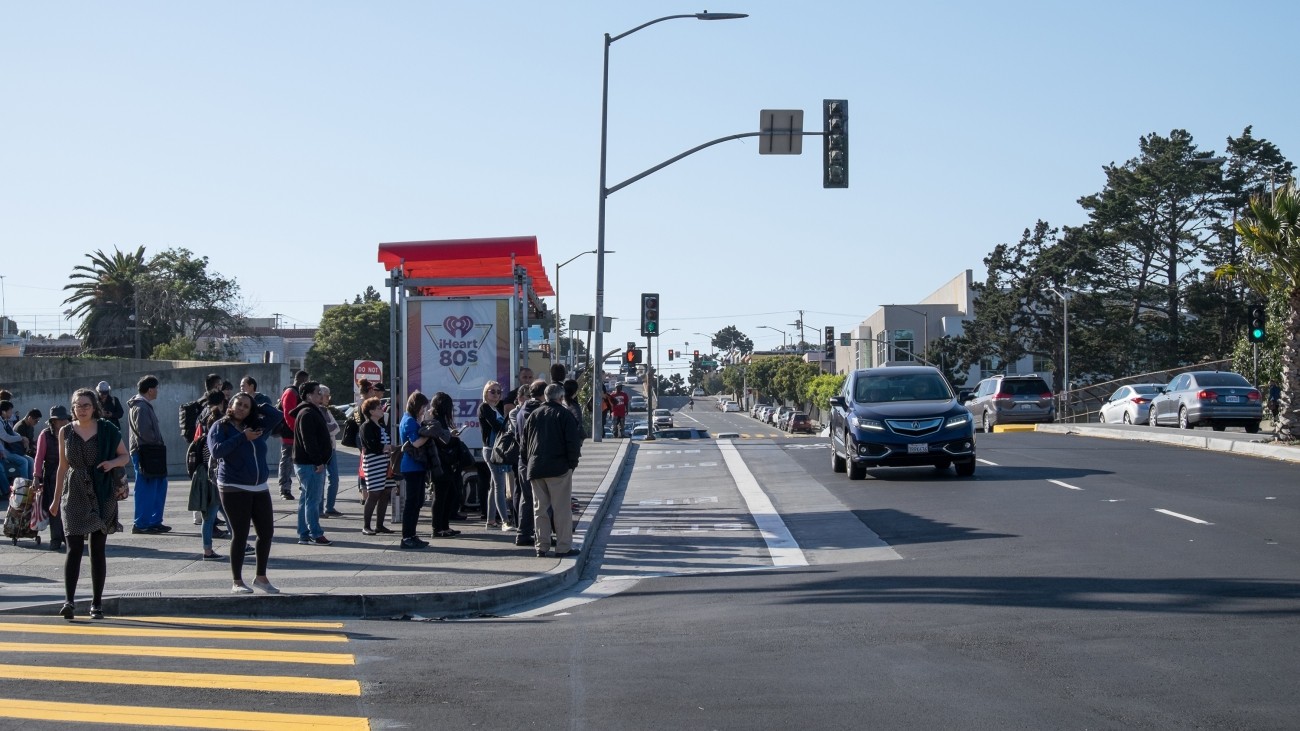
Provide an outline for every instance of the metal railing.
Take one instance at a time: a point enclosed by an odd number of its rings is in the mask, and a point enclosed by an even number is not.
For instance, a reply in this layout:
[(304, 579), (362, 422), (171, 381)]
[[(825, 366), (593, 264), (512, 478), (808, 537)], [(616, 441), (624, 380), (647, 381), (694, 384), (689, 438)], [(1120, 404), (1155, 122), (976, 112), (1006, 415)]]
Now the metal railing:
[(1082, 423), (1097, 421), (1100, 407), (1113, 392), (1123, 386), (1138, 383), (1156, 383), (1167, 384), (1176, 376), (1185, 372), (1205, 370), (1231, 370), (1231, 359), (1222, 359), (1169, 369), (1134, 375), (1079, 387), (1058, 395), (1057, 422)]

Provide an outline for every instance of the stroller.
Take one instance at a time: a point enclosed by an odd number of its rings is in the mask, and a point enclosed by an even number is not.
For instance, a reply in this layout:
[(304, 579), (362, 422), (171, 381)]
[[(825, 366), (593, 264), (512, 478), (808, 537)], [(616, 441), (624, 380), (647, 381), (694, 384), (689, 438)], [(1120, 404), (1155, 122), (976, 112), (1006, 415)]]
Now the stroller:
[(3, 534), (12, 540), (12, 545), (17, 545), (19, 538), (33, 538), (37, 546), (41, 546), (42, 538), (39, 532), (46, 527), (49, 518), (40, 507), (40, 489), (34, 487), (28, 479), (18, 478), (13, 481), (9, 504), (3, 526)]

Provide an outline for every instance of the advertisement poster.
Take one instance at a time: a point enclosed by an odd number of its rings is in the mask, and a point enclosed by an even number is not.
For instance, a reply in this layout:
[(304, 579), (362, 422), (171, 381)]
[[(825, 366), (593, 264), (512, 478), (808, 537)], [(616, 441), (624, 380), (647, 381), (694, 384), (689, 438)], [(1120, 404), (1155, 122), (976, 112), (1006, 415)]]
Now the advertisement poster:
[(509, 387), (510, 355), (509, 299), (438, 300), (434, 299), (410, 299), (408, 303), (408, 367), (407, 382), (411, 391), (419, 390), (431, 398), (439, 391), (449, 394), (453, 400), (455, 421), (466, 444), (472, 448), (482, 445), (477, 415), (484, 384), (493, 379)]

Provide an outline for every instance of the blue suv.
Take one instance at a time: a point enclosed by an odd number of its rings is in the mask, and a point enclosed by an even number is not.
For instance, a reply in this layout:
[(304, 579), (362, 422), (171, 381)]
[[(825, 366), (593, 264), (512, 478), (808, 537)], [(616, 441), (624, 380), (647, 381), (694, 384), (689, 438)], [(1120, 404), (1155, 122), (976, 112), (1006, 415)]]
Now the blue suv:
[(847, 472), (850, 480), (864, 479), (867, 468), (878, 467), (931, 465), (941, 470), (954, 466), (958, 476), (972, 476), (975, 470), (974, 421), (969, 411), (957, 401), (945, 378), (933, 367), (909, 366), (905, 367), (884, 367), (853, 371), (848, 375), (842, 393), (831, 399), (830, 433), (833, 472)]

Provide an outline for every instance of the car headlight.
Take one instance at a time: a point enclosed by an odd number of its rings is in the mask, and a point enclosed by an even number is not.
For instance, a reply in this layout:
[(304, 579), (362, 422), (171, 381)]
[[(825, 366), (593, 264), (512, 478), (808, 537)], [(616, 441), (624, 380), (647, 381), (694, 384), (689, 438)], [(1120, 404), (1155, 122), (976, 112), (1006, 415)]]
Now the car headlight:
[(881, 421), (872, 419), (859, 418), (855, 420), (856, 428), (864, 430), (883, 431), (884, 427), (883, 423)]
[(958, 415), (952, 416), (947, 419), (945, 423), (945, 428), (952, 428), (965, 425), (971, 422), (971, 415), (968, 413), (964, 413)]

